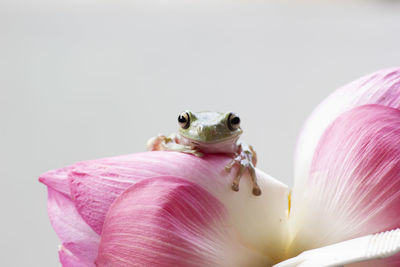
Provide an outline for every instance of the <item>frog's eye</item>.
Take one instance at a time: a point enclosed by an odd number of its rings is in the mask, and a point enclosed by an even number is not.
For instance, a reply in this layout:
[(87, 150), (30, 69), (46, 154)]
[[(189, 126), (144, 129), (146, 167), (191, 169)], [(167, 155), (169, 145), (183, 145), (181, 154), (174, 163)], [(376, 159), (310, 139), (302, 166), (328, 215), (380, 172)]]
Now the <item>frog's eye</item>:
[(240, 120), (239, 116), (233, 113), (230, 113), (228, 117), (228, 122), (227, 120), (228, 128), (233, 131), (234, 130), (238, 129), (240, 126)]
[(186, 129), (189, 127), (190, 123), (190, 118), (188, 113), (186, 112), (181, 113), (178, 117), (178, 122), (181, 128)]

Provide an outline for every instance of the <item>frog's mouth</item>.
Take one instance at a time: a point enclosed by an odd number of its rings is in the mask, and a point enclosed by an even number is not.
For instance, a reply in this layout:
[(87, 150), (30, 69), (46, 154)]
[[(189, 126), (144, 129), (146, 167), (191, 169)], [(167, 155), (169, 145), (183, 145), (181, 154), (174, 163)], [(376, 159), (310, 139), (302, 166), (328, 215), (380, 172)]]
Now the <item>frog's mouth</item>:
[(190, 139), (183, 136), (182, 137), (181, 139), (183, 144), (188, 145), (194, 147), (202, 152), (209, 153), (233, 153), (236, 151), (237, 147), (237, 141), (239, 137), (239, 135), (235, 135), (227, 138), (217, 140), (209, 142), (207, 140), (206, 142), (197, 140)]
[(186, 140), (186, 142), (190, 142), (191, 144), (200, 145), (206, 145), (217, 144), (227, 142), (236, 142), (238, 139), (240, 134), (236, 134), (228, 137), (214, 140), (204, 141), (196, 139), (189, 138), (182, 135), (181, 136), (182, 138)]

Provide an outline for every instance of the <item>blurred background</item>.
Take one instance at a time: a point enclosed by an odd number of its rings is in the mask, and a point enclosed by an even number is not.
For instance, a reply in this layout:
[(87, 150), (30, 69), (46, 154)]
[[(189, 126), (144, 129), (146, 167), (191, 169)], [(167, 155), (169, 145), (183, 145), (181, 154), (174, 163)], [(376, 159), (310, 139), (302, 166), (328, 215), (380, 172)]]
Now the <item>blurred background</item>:
[(254, 146), (259, 156), (259, 168), (287, 184), (292, 185), (293, 155), (296, 139), (303, 123), (314, 107), (334, 89), (370, 72), (400, 64), (400, 1), (190, 1), (97, 1), (93, 0), (73, 1), (0, 1), (0, 168), (1, 204), (0, 237), (0, 266), (59, 266), (57, 252), (58, 240), (47, 218), (45, 186), (38, 183), (37, 178), (43, 172), (79, 161), (144, 151), (147, 138), (162, 133), (169, 134), (177, 130), (177, 114), (184, 109), (195, 110), (235, 111), (242, 117), (243, 139)]

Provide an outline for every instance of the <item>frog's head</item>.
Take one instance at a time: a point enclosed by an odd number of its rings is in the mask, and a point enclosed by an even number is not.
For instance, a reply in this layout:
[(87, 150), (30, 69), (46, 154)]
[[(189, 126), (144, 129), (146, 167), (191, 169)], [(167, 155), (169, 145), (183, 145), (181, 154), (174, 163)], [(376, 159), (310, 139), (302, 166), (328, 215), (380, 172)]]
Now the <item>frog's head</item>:
[(242, 132), (240, 125), (240, 119), (237, 114), (230, 112), (225, 113), (215, 112), (198, 112), (184, 111), (178, 117), (178, 122), (180, 126), (179, 132), (181, 136), (191, 140), (203, 143), (216, 143), (226, 141), (232, 139), (232, 141), (236, 141)]

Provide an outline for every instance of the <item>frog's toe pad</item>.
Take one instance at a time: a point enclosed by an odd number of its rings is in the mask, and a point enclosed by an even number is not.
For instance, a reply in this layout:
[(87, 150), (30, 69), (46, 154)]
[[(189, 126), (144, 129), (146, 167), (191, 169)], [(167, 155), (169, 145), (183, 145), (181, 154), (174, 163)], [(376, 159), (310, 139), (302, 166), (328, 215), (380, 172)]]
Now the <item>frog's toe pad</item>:
[(262, 195), (260, 194), (262, 193), (260, 188), (258, 187), (254, 187), (252, 191), (253, 195), (258, 196)]
[(238, 192), (239, 190), (239, 185), (235, 183), (233, 183), (231, 187), (233, 191)]

